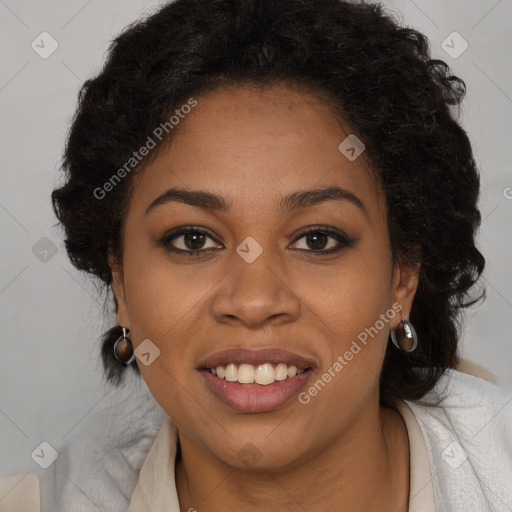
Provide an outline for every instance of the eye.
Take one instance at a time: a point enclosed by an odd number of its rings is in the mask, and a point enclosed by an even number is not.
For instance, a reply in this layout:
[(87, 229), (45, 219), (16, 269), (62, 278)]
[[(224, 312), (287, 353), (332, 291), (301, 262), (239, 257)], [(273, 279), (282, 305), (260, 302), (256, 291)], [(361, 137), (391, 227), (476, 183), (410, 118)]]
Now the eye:
[(204, 228), (200, 229), (192, 226), (178, 228), (167, 234), (158, 242), (160, 246), (164, 247), (170, 251), (190, 255), (196, 255), (202, 252), (208, 252), (219, 248), (217, 243), (213, 234)]
[[(183, 226), (173, 230), (162, 237), (157, 243), (168, 251), (181, 255), (193, 256), (194, 255), (199, 256), (208, 254), (224, 247), (217, 242), (214, 234), (205, 228), (201, 228), (194, 226)], [(300, 251), (310, 253), (314, 256), (320, 256), (334, 253), (344, 248), (353, 246), (356, 240), (349, 237), (344, 233), (326, 226), (315, 226), (306, 228), (296, 239), (291, 247)]]
[(346, 247), (351, 246), (356, 242), (342, 232), (328, 227), (321, 227), (317, 226), (308, 228), (296, 240), (293, 244), (293, 248), (303, 251), (313, 253), (313, 255), (324, 255), (336, 252)]

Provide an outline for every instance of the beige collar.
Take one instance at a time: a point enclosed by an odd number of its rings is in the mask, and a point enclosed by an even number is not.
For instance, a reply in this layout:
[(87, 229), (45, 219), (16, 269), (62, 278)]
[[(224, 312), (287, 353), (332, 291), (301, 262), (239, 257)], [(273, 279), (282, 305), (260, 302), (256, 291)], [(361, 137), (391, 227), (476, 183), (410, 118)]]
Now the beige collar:
[(158, 510), (169, 512), (180, 512), (175, 480), (175, 474), (174, 470), (178, 439), (176, 426), (168, 416), (162, 426), (141, 468), (138, 481), (132, 494), (128, 512), (152, 512)]
[(394, 405), (403, 418), (407, 428), (409, 440), (410, 454), (410, 487), (409, 512), (435, 512), (435, 506), (429, 462), (424, 437), (417, 421), (412, 411), (406, 402), (402, 400), (395, 400)]

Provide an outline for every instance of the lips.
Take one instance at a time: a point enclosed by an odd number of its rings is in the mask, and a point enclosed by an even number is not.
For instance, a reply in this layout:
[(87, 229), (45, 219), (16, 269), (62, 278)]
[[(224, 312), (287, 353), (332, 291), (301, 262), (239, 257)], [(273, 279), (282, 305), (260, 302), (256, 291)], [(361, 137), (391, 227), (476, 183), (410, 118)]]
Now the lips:
[[(238, 348), (230, 349), (207, 356), (199, 365), (198, 370), (209, 390), (224, 404), (237, 411), (247, 413), (260, 413), (277, 409), (289, 403), (293, 397), (297, 395), (306, 384), (317, 365), (314, 360), (303, 356), (280, 349), (269, 349), (253, 350)], [(296, 367), (297, 373), (293, 370), (292, 375), (265, 385), (261, 385), (255, 382), (249, 383), (242, 383), (235, 381), (229, 381), (216, 375), (212, 370), (233, 365), (274, 366), (281, 366)]]

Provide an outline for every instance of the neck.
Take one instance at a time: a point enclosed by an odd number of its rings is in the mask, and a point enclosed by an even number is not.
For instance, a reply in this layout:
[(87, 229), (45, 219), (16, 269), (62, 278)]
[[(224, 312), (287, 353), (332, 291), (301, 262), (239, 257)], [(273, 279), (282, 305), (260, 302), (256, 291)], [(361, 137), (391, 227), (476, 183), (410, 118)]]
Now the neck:
[(230, 509), (251, 511), (305, 510), (309, 512), (378, 510), (382, 511), (407, 512), (409, 496), (409, 445), (406, 427), (399, 413), (393, 409), (376, 406), (374, 414), (365, 411), (345, 434), (327, 443), (325, 447), (306, 462), (291, 467), (262, 471), (244, 471), (220, 462), (217, 458), (208, 457), (202, 449), (180, 436), (181, 456), (176, 462), (176, 485), (181, 509), (216, 512), (225, 511), (228, 503)]

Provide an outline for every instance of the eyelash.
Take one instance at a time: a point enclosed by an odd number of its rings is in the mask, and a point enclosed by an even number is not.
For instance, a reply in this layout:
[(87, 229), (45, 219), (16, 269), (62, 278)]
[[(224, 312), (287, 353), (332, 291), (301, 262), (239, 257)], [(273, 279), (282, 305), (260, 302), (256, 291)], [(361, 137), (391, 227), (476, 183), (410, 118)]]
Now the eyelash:
[[(213, 233), (205, 228), (201, 228), (197, 226), (185, 226), (177, 229), (165, 235), (158, 241), (158, 245), (169, 251), (179, 255), (196, 256), (201, 256), (202, 253), (212, 253), (219, 249), (209, 249), (187, 250), (179, 249), (172, 246), (171, 242), (183, 235), (190, 234), (201, 234), (207, 236), (218, 243)], [(327, 250), (316, 250), (297, 249), (310, 254), (313, 256), (320, 257), (335, 253), (345, 248), (352, 247), (357, 239), (352, 239), (342, 232), (335, 231), (326, 226), (314, 226), (306, 229), (299, 234), (293, 243), (297, 242), (311, 233), (326, 235), (335, 239), (339, 244), (336, 248)]]

